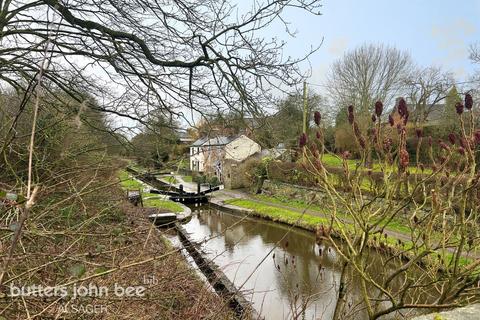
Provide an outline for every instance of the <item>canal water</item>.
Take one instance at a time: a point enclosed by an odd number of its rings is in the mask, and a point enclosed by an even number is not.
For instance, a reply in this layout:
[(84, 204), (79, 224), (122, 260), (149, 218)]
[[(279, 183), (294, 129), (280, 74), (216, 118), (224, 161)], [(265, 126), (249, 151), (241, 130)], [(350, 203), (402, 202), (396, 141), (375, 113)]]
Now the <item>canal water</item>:
[[(310, 232), (259, 219), (249, 218), (244, 215), (228, 213), (208, 206), (192, 208), (193, 212), (191, 220), (183, 225), (192, 239), (198, 242), (208, 239), (202, 246), (202, 250), (222, 269), (225, 274), (266, 319), (331, 319), (334, 311), (338, 289), (341, 264), (338, 256), (332, 248), (316, 244), (314, 235)], [(362, 314), (357, 314), (356, 319), (364, 318)]]

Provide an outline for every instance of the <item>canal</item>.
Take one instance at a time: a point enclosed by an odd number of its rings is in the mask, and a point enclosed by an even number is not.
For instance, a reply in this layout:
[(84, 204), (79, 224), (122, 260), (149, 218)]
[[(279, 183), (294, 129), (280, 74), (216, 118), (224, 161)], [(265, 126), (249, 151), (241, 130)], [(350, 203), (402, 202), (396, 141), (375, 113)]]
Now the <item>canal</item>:
[[(322, 245), (317, 245), (313, 233), (277, 223), (226, 212), (207, 205), (192, 209), (193, 213), (191, 220), (183, 225), (193, 241), (200, 242), (209, 239), (201, 246), (205, 254), (219, 266), (225, 274), (254, 306), (257, 311), (267, 319), (331, 319), (334, 311), (338, 289), (341, 265), (337, 254), (332, 248)], [(351, 311), (356, 313), (355, 319), (361, 319), (365, 316), (360, 307), (357, 311), (351, 301)], [(351, 290), (357, 290), (354, 282)]]

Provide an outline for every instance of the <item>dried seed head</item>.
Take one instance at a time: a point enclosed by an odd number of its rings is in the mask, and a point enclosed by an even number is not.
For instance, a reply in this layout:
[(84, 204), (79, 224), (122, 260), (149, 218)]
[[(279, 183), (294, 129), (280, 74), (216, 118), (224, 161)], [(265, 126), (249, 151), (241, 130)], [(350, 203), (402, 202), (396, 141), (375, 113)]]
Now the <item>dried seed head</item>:
[(342, 154), (342, 158), (346, 160), (350, 158), (350, 152), (348, 151), (344, 151)]
[(480, 144), (480, 130), (479, 130), (475, 132), (474, 135), (475, 142), (476, 144)]
[(391, 114), (390, 116), (389, 114), (388, 121), (391, 127), (392, 126), (393, 128), (394, 124), (394, 120)]
[(377, 117), (380, 117), (382, 115), (383, 111), (383, 105), (381, 101), (377, 101), (375, 104), (375, 113)]
[(406, 149), (401, 149), (400, 152), (399, 156), (400, 160), (400, 165), (402, 168), (406, 168), (408, 166), (409, 162), (409, 154)]
[(349, 123), (352, 124), (353, 124), (354, 120), (354, 115), (353, 113), (349, 113), (348, 118)]
[(452, 145), (455, 145), (456, 141), (456, 137), (455, 132), (454, 134), (453, 132), (449, 134), (448, 137), (449, 140)]
[(457, 150), (459, 154), (464, 155), (465, 155), (465, 150), (461, 145)]
[(399, 116), (405, 117), (408, 111), (406, 102), (404, 98), (400, 98), (398, 106), (398, 113), (401, 115)]
[(362, 149), (365, 149), (366, 145), (366, 144), (365, 140), (361, 134), (360, 130), (358, 126), (357, 122), (353, 122), (353, 127), (355, 136), (358, 142)]
[(307, 135), (304, 133), (302, 133), (299, 138), (299, 147), (301, 148), (305, 147), (305, 146), (307, 143)]
[(358, 139), (359, 144), (362, 149), (365, 149), (366, 148), (366, 144), (365, 140), (361, 135)]
[(376, 118), (377, 119), (375, 115), (376, 114), (372, 114), (371, 118), (372, 122), (376, 122)]
[(465, 96), (465, 107), (467, 110), (471, 110), (473, 106), (473, 99), (470, 93), (467, 93)]
[(319, 111), (315, 111), (314, 114), (314, 121), (317, 126), (319, 126), (321, 122), (321, 115)]
[(316, 134), (316, 138), (320, 140), (322, 136), (320, 131), (317, 131)]
[(393, 143), (393, 140), (390, 138), (385, 138), (383, 142), (383, 145), (384, 149), (388, 151), (391, 147)]
[(440, 147), (445, 150), (448, 151), (450, 150), (450, 147), (444, 142), (440, 140), (439, 143)]
[(396, 127), (397, 129), (398, 134), (401, 134), (403, 130), (403, 127), (401, 123), (398, 123)]
[(457, 102), (455, 106), (457, 114), (460, 115), (463, 113), (464, 109), (464, 107), (462, 103), (461, 102)]
[(354, 119), (354, 115), (353, 110), (354, 110), (353, 105), (349, 105), (351, 106), (348, 106), (348, 120), (350, 124), (353, 124), (355, 117)]

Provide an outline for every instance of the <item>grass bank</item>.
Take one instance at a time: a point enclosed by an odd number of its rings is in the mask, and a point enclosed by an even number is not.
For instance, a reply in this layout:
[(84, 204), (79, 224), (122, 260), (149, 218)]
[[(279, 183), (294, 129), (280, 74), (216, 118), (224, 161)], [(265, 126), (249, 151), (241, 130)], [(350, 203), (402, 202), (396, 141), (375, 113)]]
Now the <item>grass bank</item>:
[(325, 224), (328, 222), (327, 219), (306, 214), (304, 214), (291, 210), (280, 208), (259, 203), (251, 200), (243, 199), (230, 199), (225, 201), (225, 203), (237, 206), (243, 208), (250, 209), (256, 212), (260, 216), (268, 219), (273, 221), (280, 222), (301, 227), (310, 230), (314, 231), (317, 225), (321, 224)]
[[(33, 296), (27, 298), (3, 295), (6, 291), (0, 290), (0, 319), (25, 319), (30, 318), (55, 319), (59, 318), (105, 320), (130, 319), (233, 319), (231, 312), (225, 307), (225, 301), (211, 291), (188, 264), (178, 250), (169, 246), (163, 234), (146, 219), (142, 209), (128, 203), (118, 181), (118, 171), (114, 169), (115, 163), (108, 163), (103, 170), (93, 170), (71, 176), (70, 183), (83, 193), (65, 192), (65, 186), (51, 187), (41, 193), (29, 219), (25, 222), (21, 244), (14, 251), (14, 261), (7, 270), (4, 280), (6, 288), (11, 284), (27, 288), (35, 286), (64, 288), (68, 290), (66, 298)], [(74, 287), (91, 286), (107, 288), (108, 293), (100, 297), (94, 293), (75, 299), (70, 299)], [(134, 295), (118, 297), (113, 293), (118, 288), (141, 287), (145, 296), (139, 297)], [(0, 239), (11, 239), (15, 229), (0, 228)], [(3, 204), (4, 214), (15, 214), (15, 205)], [(91, 311), (94, 306), (98, 312)]]
[[(253, 199), (257, 199), (260, 201), (267, 202), (276, 205), (282, 206), (286, 206), (300, 210), (308, 210), (307, 215), (312, 215), (308, 212), (318, 212), (318, 214), (325, 212), (325, 208), (317, 204), (309, 204), (303, 201), (279, 196), (270, 196), (262, 194), (257, 195), (253, 195)], [(392, 219), (385, 229), (404, 234), (405, 236), (409, 236), (411, 232), (410, 227), (405, 225), (405, 222), (398, 219)], [(339, 213), (338, 216), (343, 219), (348, 219), (346, 214)]]
[[(144, 189), (144, 185), (140, 182), (132, 177), (127, 171), (123, 170), (119, 170), (117, 175), (120, 180), (120, 185), (123, 190), (140, 190), (143, 198), (144, 198), (143, 203), (144, 207), (151, 208), (157, 208), (167, 212), (183, 212), (183, 207), (177, 203), (170, 200), (164, 199), (159, 198), (159, 194), (143, 193), (142, 190)], [(174, 179), (174, 177), (168, 177)]]
[[(322, 162), (327, 166), (332, 167), (343, 167), (343, 161), (340, 156), (336, 156), (331, 154), (324, 154), (322, 158)], [(360, 165), (361, 159), (350, 159), (346, 161), (350, 170), (355, 170), (358, 166), (362, 171), (367, 169), (362, 165)], [(408, 170), (412, 173), (419, 173), (430, 174), (433, 172), (431, 168), (426, 168), (422, 171), (414, 166), (409, 166)], [(373, 163), (371, 170), (374, 172), (381, 172), (381, 166), (377, 163)]]
[[(161, 208), (169, 211), (170, 212), (181, 212), (183, 211), (183, 207), (177, 203), (173, 201), (165, 199), (158, 198), (158, 194), (145, 193), (141, 195), (144, 197), (143, 203), (144, 207), (157, 208)], [(153, 197), (155, 198), (150, 198)]]
[[(302, 201), (290, 199), (285, 199), (263, 195), (255, 195), (254, 199), (271, 203), (271, 205), (248, 199), (229, 199), (223, 202), (242, 208), (253, 210), (257, 216), (269, 220), (299, 227), (307, 230), (314, 231), (320, 224), (328, 225), (330, 221), (327, 216), (315, 216), (310, 214), (305, 210), (323, 211), (321, 206), (315, 205), (309, 206)], [(411, 228), (396, 220), (392, 220), (384, 231), (389, 235), (386, 237), (379, 233), (375, 239), (370, 239), (369, 244), (371, 247), (384, 249), (382, 243), (394, 251), (407, 251), (413, 248), (413, 243), (409, 240), (404, 239), (411, 236)], [(353, 232), (353, 228), (349, 223), (345, 215), (339, 214), (339, 218), (343, 218), (346, 223), (342, 226), (344, 231), (348, 233)], [(465, 257), (460, 257), (460, 265), (467, 265), (473, 261)], [(452, 260), (454, 255), (450, 252), (444, 252), (442, 255), (445, 260)], [(306, 211), (304, 213), (286, 208), (280, 208), (274, 205), (287, 205), (298, 210)], [(399, 234), (404, 235), (400, 240)], [(393, 235), (389, 231), (396, 232)]]

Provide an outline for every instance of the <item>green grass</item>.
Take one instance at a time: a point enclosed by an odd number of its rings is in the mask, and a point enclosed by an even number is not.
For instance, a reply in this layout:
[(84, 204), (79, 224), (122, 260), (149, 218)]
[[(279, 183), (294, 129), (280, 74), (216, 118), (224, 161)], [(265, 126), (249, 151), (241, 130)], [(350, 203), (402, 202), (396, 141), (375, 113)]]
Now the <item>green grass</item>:
[(120, 170), (118, 173), (118, 176), (120, 180), (120, 184), (122, 188), (126, 190), (137, 189), (143, 189), (143, 185), (139, 181), (135, 180), (130, 176), (128, 172), (124, 170)]
[(300, 213), (295, 211), (262, 204), (251, 200), (239, 199), (232, 199), (224, 201), (229, 204), (230, 204), (244, 208), (253, 210), (262, 217), (271, 219), (271, 220), (299, 226), (312, 230), (314, 230), (317, 225), (322, 224), (327, 224), (328, 220), (324, 218), (314, 216)]
[[(343, 161), (341, 157), (330, 154), (324, 154), (322, 158), (322, 162), (327, 166), (334, 167), (343, 167)], [(423, 172), (418, 168), (413, 166), (409, 166), (409, 171), (416, 174), (417, 173), (431, 174), (433, 171), (429, 168), (425, 168)], [(355, 170), (357, 166), (357, 163), (361, 161), (358, 159), (348, 159), (347, 162), (348, 168), (351, 170)], [(381, 172), (381, 167), (379, 163), (374, 163), (372, 167), (372, 172)], [(366, 168), (360, 165), (359, 169), (366, 170)]]
[(183, 207), (177, 203), (170, 200), (155, 198), (144, 199), (146, 197), (158, 196), (159, 195), (155, 194), (146, 193), (142, 195), (144, 198), (143, 203), (144, 207), (153, 208), (159, 208), (167, 210), (171, 212), (181, 212), (183, 211)]
[[(294, 208), (300, 210), (308, 209), (313, 211), (324, 212), (325, 210), (321, 205), (315, 204), (308, 204), (302, 200), (292, 199), (286, 197), (276, 196), (269, 196), (260, 194), (253, 197), (256, 199), (278, 205), (282, 205)], [(401, 221), (393, 219), (387, 226), (387, 229), (393, 231), (398, 232), (404, 234), (408, 236), (411, 234), (411, 230), (409, 226), (405, 225), (405, 223)], [(347, 214), (337, 213), (338, 217), (344, 219), (348, 219)]]
[(323, 208), (321, 206), (314, 204), (308, 204), (302, 200), (292, 199), (286, 197), (276, 196), (269, 196), (262, 194), (257, 194), (259, 195), (254, 195), (254, 199), (255, 198), (262, 201), (273, 203), (273, 204), (284, 205), (298, 209), (302, 210), (305, 209), (317, 211), (323, 211)]
[[(342, 167), (343, 165), (343, 159), (338, 156), (337, 156), (330, 154), (324, 154), (322, 158), (322, 161), (324, 165), (332, 167)], [(356, 164), (358, 160), (347, 160), (347, 164), (349, 168), (349, 169), (353, 170), (356, 168)]]
[[(157, 199), (144, 199), (143, 202), (144, 207), (157, 208), (172, 212), (183, 212), (183, 207), (177, 203), (169, 200), (161, 199), (155, 198)], [(120, 183), (121, 187), (125, 190), (137, 189), (143, 190), (143, 185), (139, 182), (131, 178), (131, 177), (127, 171), (123, 170), (118, 171), (118, 176), (121, 181)], [(143, 198), (148, 197), (158, 197), (158, 194), (144, 193), (142, 195)], [(168, 178), (174, 178), (173, 176)]]
[(193, 181), (193, 177), (191, 176), (182, 176), (183, 181), (187, 182), (191, 182)]
[(169, 176), (163, 179), (166, 180), (168, 183), (173, 184), (177, 184), (178, 182), (174, 176)]

